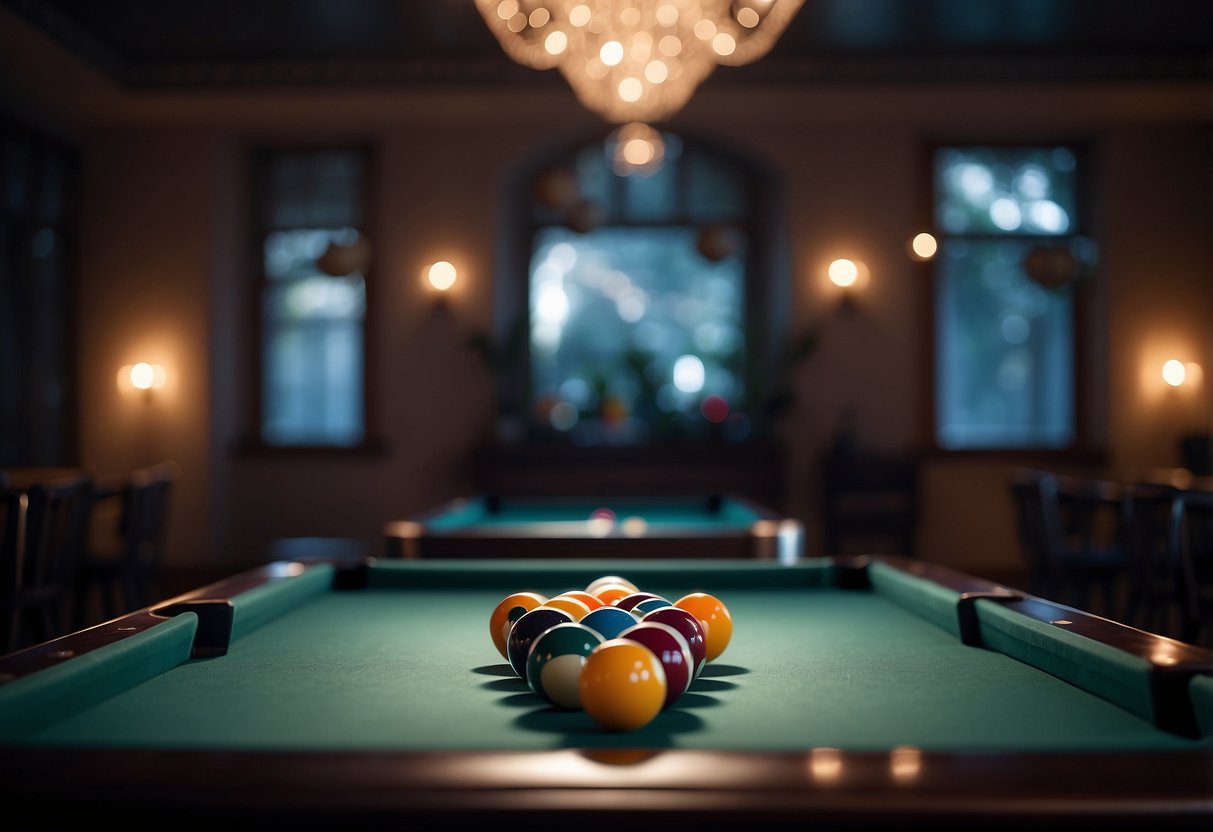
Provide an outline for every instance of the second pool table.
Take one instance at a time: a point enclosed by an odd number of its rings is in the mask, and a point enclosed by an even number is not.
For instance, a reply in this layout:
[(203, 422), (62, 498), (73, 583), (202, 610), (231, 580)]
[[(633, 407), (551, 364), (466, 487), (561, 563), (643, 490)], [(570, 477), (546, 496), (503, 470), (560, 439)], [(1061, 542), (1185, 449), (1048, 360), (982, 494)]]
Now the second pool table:
[(402, 558), (468, 558), (515, 557), (536, 558), (753, 558), (793, 562), (804, 554), (804, 531), (801, 522), (742, 496), (729, 494), (706, 494), (702, 496), (628, 497), (594, 496), (506, 496), (483, 494), (456, 499), (404, 520), (391, 521), (385, 525), (386, 556)]
[[(686, 829), (1021, 829), (1028, 825), (1105, 830), (1211, 828), (1213, 802), (1213, 654), (1200, 647), (1145, 633), (923, 561), (867, 557), (777, 561), (399, 560), (280, 562), (235, 576), (165, 603), (0, 659), (0, 799), (9, 818), (36, 818), (29, 828), (57, 828), (76, 819), (173, 829), (366, 828), (652, 829), (662, 823)], [(550, 594), (581, 586), (604, 574), (618, 574), (667, 597), (700, 589), (726, 602), (734, 618), (734, 638), (680, 699), (640, 730), (602, 730), (583, 712), (548, 708), (510, 669), (492, 643), (487, 621), (500, 598), (522, 588)]]

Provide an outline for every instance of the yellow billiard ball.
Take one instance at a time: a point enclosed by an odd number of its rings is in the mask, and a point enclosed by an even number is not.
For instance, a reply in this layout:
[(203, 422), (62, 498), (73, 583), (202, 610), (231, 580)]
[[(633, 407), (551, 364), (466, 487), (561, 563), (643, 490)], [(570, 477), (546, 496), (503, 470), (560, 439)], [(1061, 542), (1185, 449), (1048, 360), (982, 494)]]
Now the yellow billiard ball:
[(727, 607), (716, 597), (708, 593), (694, 592), (675, 600), (674, 607), (689, 611), (703, 626), (706, 651), (706, 661), (711, 662), (721, 655), (730, 642), (733, 632), (733, 620)]
[(610, 731), (626, 731), (640, 728), (652, 721), (663, 708), (667, 697), (667, 678), (661, 661), (647, 646), (631, 640), (616, 637), (600, 643), (586, 658), (579, 681), (581, 706), (598, 725)]

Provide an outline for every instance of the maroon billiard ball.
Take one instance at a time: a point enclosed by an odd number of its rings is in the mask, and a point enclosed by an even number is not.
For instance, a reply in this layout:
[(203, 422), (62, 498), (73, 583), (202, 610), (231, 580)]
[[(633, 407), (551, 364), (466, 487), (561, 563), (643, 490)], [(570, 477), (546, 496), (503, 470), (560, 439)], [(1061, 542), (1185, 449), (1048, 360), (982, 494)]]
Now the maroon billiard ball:
[(648, 600), (664, 600), (668, 603), (673, 603), (654, 593), (641, 591), (632, 593), (621, 598), (614, 604), (614, 606), (631, 611), (639, 604)]
[(680, 608), (671, 606), (660, 608), (644, 614), (640, 619), (644, 622), (656, 622), (671, 626), (686, 638), (693, 660), (692, 681), (698, 677), (706, 663), (706, 638), (701, 624), (694, 615)]
[(693, 658), (685, 638), (670, 625), (651, 621), (642, 621), (620, 633), (619, 638), (637, 642), (648, 648), (661, 663), (665, 671), (667, 683), (665, 701), (663, 707), (668, 707), (686, 691), (693, 677)]

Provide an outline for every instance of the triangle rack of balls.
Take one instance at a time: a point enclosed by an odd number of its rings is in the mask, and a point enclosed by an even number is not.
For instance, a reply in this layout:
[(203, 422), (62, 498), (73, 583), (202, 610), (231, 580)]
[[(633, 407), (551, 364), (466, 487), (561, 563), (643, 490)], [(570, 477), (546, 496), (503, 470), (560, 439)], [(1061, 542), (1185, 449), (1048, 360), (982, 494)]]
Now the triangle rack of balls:
[(706, 592), (691, 592), (673, 600), (641, 589), (634, 583), (618, 575), (605, 575), (585, 587), (550, 596), (532, 591), (518, 591), (501, 600), (490, 615), (489, 629), (494, 646), (531, 690), (554, 708), (585, 711), (600, 727), (614, 732), (643, 728), (688, 689), (705, 667), (723, 653), (732, 637), (733, 619), (722, 600)]

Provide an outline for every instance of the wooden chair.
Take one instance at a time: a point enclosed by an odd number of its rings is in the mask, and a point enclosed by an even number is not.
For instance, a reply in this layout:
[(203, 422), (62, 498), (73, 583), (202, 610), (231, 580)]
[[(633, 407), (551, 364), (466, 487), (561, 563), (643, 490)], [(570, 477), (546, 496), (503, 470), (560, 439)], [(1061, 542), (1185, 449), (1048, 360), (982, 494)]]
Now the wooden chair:
[(1152, 483), (1130, 482), (1127, 487), (1125, 530), (1128, 567), (1125, 603), (1121, 620), (1125, 623), (1154, 633), (1178, 637), (1182, 612), (1179, 586), (1178, 563), (1171, 538), (1172, 515), (1177, 489)]
[(1178, 587), (1177, 592), (1182, 612), (1179, 636), (1183, 641), (1213, 645), (1213, 492), (1180, 491), (1175, 494), (1172, 506), (1169, 540), (1171, 552), (1177, 566)]
[(909, 456), (844, 452), (833, 452), (823, 462), (823, 553), (827, 555), (876, 553), (915, 556), (919, 508), (919, 475), (917, 458)]
[(1119, 598), (1121, 584), (1128, 573), (1128, 554), (1125, 543), (1124, 510), (1126, 495), (1116, 484), (1100, 480), (1070, 477), (1034, 469), (1019, 469), (1013, 473), (1009, 485), (1016, 516), (1019, 541), (1029, 567), (1028, 591), (1032, 594), (1109, 617), (1117, 617), (1120, 612)]
[(172, 492), (177, 475), (176, 466), (171, 463), (163, 463), (134, 471), (124, 485), (111, 493), (108, 498), (120, 500), (117, 528), (109, 539), (93, 543), (86, 554), (75, 600), (75, 623), (78, 628), (85, 626), (93, 597), (99, 596), (103, 616), (107, 619), (147, 606), (158, 600), (155, 585), (163, 561), (165, 535)]
[(65, 634), (73, 591), (78, 580), (91, 517), (95, 485), (91, 476), (81, 475), (71, 479), (19, 489), (7, 488), (0, 492), (4, 527), (0, 557), (0, 610), (3, 614), (0, 648), (6, 653)]

